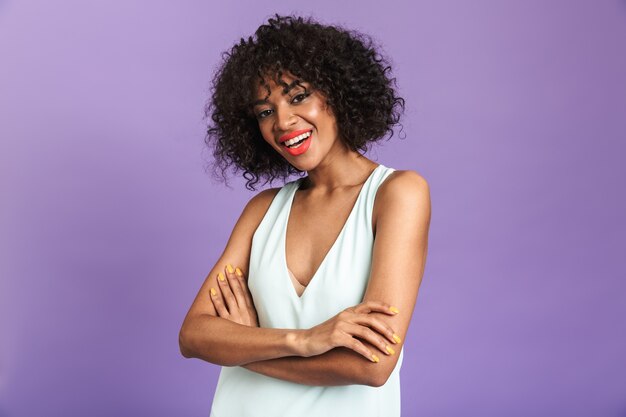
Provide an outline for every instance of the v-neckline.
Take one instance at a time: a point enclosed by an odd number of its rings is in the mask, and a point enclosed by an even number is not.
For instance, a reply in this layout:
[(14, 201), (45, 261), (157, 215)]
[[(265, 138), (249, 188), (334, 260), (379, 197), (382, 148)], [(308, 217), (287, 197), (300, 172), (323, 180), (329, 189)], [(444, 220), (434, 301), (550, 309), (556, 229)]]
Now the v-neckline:
[(376, 171), (383, 165), (379, 163), (370, 174), (361, 187), (354, 203), (347, 218), (331, 246), (316, 269), (313, 275), (304, 289), (301, 295), (298, 295), (289, 275), (289, 268), (287, 264), (287, 246), (286, 242), (288, 223), (296, 192), (298, 191), (304, 178), (301, 178), (297, 180), (289, 198), (287, 202), (287, 211), (282, 232), (282, 263), (284, 275), (286, 276), (288, 284), (291, 290), (290, 293), (300, 300), (308, 293), (313, 283), (317, 281), (316, 278), (319, 272), (322, 268), (333, 251), (343, 234), (355, 211), (362, 196), (364, 190)]

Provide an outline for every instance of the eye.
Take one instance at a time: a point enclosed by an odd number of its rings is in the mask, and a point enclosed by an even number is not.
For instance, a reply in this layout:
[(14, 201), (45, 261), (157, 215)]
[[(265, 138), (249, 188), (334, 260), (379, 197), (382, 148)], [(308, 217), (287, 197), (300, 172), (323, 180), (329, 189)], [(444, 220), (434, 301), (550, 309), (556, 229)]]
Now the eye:
[(272, 110), (264, 110), (257, 114), (257, 118), (260, 119), (262, 119), (270, 115), (271, 111)]
[(295, 95), (292, 101), (292, 103), (298, 103), (300, 102), (310, 95), (310, 93), (300, 93), (296, 95)]

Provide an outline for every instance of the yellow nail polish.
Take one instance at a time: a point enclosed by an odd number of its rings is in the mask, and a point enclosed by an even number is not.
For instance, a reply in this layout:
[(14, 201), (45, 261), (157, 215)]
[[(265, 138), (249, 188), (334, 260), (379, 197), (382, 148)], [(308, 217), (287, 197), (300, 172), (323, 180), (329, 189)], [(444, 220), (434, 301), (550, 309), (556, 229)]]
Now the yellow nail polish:
[(378, 363), (379, 361), (379, 359), (377, 355), (373, 354), (372, 354), (371, 358), (374, 363)]
[(397, 342), (395, 343), (400, 343), (402, 340), (398, 335), (394, 334), (392, 336), (394, 340), (395, 341)]
[(225, 279), (224, 274), (221, 272), (218, 273), (218, 278), (220, 281), (224, 281)]
[(240, 277), (244, 276), (243, 275), (243, 274), (242, 270), (238, 267), (236, 267), (235, 272), (236, 270), (236, 274)]
[(226, 265), (227, 270), (229, 273), (233, 273), (234, 271), (233, 267), (229, 264)]
[(392, 306), (390, 307), (390, 311), (397, 314), (398, 312), (399, 314), (399, 310), (396, 307)]
[(388, 345), (386, 347), (387, 352), (388, 352), (392, 355), (396, 354), (395, 353), (395, 350)]
[(210, 291), (211, 295), (214, 296), (216, 295), (216, 290), (213, 288), (211, 288)]

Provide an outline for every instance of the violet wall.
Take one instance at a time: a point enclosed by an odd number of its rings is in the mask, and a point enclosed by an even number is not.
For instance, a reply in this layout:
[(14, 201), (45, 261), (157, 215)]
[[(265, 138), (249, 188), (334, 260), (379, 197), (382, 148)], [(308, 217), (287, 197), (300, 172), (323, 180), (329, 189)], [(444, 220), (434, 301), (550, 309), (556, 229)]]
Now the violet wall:
[(0, 416), (208, 416), (219, 367), (182, 357), (177, 349), (178, 328), (198, 288), (219, 255), (242, 208), (252, 196), (235, 177), (230, 188), (212, 181), (203, 169), (211, 155), (203, 149), (203, 108), (219, 54), (277, 12), (311, 14), (326, 23), (338, 23), (373, 35), (392, 59), (402, 95), (407, 99), (403, 141), (396, 136), (368, 155), (389, 167), (418, 170), (430, 182), (433, 208), (428, 262), (406, 346), (403, 370), (403, 416), (626, 416), (626, 223), (625, 170), (626, 134), (626, 4), (623, 0), (409, 1), (293, 1), (218, 3), (195, 1), (8, 1), (0, 3)]

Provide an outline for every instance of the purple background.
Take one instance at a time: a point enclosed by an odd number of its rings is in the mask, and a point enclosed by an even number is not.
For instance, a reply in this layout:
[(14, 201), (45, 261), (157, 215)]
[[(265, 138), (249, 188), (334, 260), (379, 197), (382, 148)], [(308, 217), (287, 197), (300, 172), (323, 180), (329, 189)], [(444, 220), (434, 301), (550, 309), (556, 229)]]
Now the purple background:
[(370, 153), (371, 158), (393, 168), (418, 170), (430, 182), (433, 210), (427, 268), (405, 348), (402, 402), (405, 416), (626, 416), (626, 303), (624, 162), (626, 131), (626, 4), (623, 0), (409, 1), (293, 1), (218, 3), (195, 1), (0, 1), (0, 254), (0, 417), (63, 416), (208, 416), (219, 367), (180, 356), (177, 341), (179, 326), (199, 286), (221, 252), (243, 206), (252, 195), (236, 177), (228, 189), (202, 171), (211, 155), (203, 149), (203, 106), (208, 97), (209, 82), (221, 53), (275, 12), (312, 14), (324, 22), (341, 24), (373, 35), (392, 59), (402, 95), (406, 98), (405, 141), (395, 137)]

